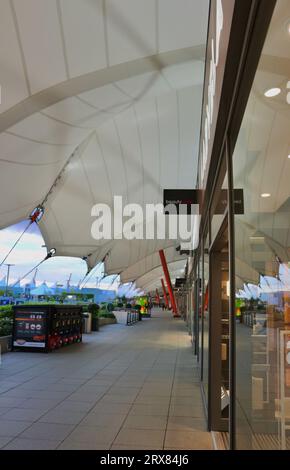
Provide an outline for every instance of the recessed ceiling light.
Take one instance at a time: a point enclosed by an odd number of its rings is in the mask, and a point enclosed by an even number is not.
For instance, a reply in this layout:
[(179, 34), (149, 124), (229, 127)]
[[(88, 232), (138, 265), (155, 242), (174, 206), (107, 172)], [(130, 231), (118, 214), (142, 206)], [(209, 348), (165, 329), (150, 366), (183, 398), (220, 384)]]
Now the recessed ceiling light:
[(250, 240), (253, 241), (261, 242), (265, 240), (265, 237), (261, 236), (250, 236)]
[(267, 198), (271, 197), (271, 194), (269, 193), (262, 193), (261, 196), (263, 198)]
[(270, 98), (277, 96), (281, 93), (281, 89), (279, 88), (272, 88), (270, 89), (269, 89), (264, 93), (265, 97)]
[(288, 156), (288, 159), (290, 159), (290, 153)]

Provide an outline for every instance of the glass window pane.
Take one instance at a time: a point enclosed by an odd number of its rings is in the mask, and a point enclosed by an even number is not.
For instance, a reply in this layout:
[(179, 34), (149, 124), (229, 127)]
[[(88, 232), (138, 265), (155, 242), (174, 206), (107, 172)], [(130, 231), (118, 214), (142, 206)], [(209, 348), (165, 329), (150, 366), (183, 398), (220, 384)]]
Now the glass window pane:
[(203, 313), (202, 311), (203, 319), (203, 386), (206, 399), (208, 398), (209, 362), (209, 235), (208, 233), (204, 242), (203, 263)]
[(289, 1), (278, 0), (254, 82), (233, 157), (234, 187), (244, 191), (244, 214), (235, 214), (236, 309), (236, 327), (237, 339), (236, 362), (237, 386), (236, 390), (237, 424), (237, 448), (242, 449), (290, 449), (290, 245), (290, 68), (290, 35), (287, 26), (289, 22)]

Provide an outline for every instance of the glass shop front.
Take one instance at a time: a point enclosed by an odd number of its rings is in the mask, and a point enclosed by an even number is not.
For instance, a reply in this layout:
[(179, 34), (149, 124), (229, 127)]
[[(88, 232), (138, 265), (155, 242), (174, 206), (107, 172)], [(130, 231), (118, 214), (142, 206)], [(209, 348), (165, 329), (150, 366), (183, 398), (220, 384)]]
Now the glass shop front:
[(236, 2), (212, 1), (210, 23), (207, 71), (204, 102), (198, 186), (202, 195), (200, 241), (192, 267), (191, 330), (193, 345), (199, 361), (205, 408), (207, 412), (209, 430), (217, 432), (226, 448), (263, 450), (268, 449), (290, 449), (290, 5), (289, 0), (261, 2)]

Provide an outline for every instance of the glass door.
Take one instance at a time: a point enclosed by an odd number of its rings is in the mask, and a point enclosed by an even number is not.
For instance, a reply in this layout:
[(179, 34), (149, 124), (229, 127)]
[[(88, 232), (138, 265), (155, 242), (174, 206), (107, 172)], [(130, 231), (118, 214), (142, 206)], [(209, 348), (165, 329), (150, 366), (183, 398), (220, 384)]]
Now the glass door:
[(219, 232), (209, 251), (209, 284), (210, 288), (209, 293), (209, 337), (210, 363), (209, 377), (210, 381), (209, 394), (209, 422), (210, 430), (224, 432), (228, 432), (229, 428), (229, 407), (230, 403), (229, 378), (229, 256), (227, 216), (226, 216)]

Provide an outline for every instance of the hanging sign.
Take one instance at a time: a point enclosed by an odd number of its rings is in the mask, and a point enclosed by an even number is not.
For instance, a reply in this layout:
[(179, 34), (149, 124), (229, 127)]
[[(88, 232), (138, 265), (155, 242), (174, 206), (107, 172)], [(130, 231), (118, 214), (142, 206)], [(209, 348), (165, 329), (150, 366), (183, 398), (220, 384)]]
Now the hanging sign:
[(163, 204), (166, 209), (165, 212), (167, 214), (178, 214), (183, 213), (181, 207), (183, 206), (187, 215), (197, 215), (199, 212), (198, 208), (200, 195), (200, 191), (193, 189), (165, 189), (163, 193)]
[(186, 279), (184, 278), (176, 278), (175, 283), (175, 288), (180, 288), (186, 283)]
[[(170, 215), (183, 213), (182, 206), (185, 210), (187, 215), (198, 215), (199, 213), (200, 202), (204, 191), (197, 189), (187, 190), (179, 189), (165, 189), (163, 195), (163, 204), (165, 209), (165, 213)], [(243, 189), (234, 189), (234, 205), (235, 215), (244, 214), (244, 196)], [(227, 189), (221, 189), (219, 199), (215, 208), (215, 215), (220, 215), (224, 214), (228, 203), (228, 198)]]

